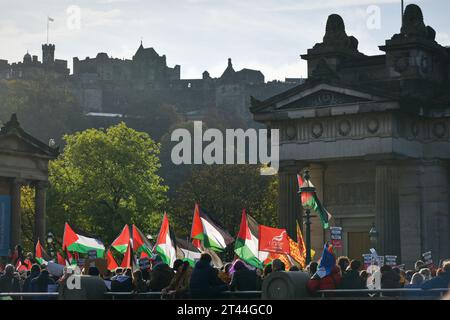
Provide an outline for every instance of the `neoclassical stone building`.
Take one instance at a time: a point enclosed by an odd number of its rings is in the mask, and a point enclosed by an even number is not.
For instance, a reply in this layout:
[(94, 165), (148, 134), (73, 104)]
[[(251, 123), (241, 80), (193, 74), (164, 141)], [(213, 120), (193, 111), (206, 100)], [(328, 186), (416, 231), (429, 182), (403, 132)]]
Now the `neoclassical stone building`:
[[(411, 4), (405, 9), (402, 30), (379, 48), (384, 54), (369, 57), (359, 52), (357, 39), (346, 34), (344, 23), (339, 15), (330, 15), (323, 40), (301, 57), (308, 61), (308, 80), (303, 84), (264, 101), (253, 99), (251, 109), (255, 120), (280, 131), (280, 169), (279, 223), (295, 236), (295, 221), (302, 217), (295, 174), (306, 167), (310, 167), (312, 179), (325, 206), (333, 216), (332, 224), (343, 227), (344, 246), (339, 253), (358, 259), (374, 244), (382, 255), (398, 255), (402, 263), (411, 264), (425, 252), (431, 250), (435, 261), (450, 257), (450, 216), (449, 212), (450, 150), (450, 88), (449, 83), (450, 49), (439, 45), (435, 40), (436, 31), (424, 24), (421, 8)], [(319, 251), (329, 236), (322, 230), (318, 218), (313, 218), (312, 246)], [(375, 225), (379, 233), (377, 244), (370, 243), (368, 232)]]
[(21, 127), (15, 114), (11, 118), (0, 131), (0, 256), (7, 256), (9, 249), (13, 249), (18, 244), (22, 244), (21, 227), (22, 229), (21, 216), (21, 187), (25, 185), (31, 186), (35, 188), (35, 216), (34, 235), (35, 243), (39, 238), (41, 242), (45, 241), (46, 237), (45, 197), (48, 184), (48, 164), (49, 160), (56, 158), (58, 154), (58, 150), (43, 143), (25, 132)]

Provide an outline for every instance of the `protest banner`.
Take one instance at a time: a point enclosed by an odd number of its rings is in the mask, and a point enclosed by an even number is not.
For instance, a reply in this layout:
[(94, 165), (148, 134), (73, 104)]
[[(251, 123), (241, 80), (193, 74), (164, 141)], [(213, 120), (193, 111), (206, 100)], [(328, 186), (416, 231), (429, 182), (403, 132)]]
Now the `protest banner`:
[(281, 229), (273, 228), (261, 225), (259, 227), (259, 250), (263, 251), (284, 254), (290, 255), (290, 246), (288, 237), (286, 229)]
[(385, 258), (385, 265), (387, 265), (392, 267), (397, 266), (397, 256), (391, 255), (386, 255)]
[(342, 227), (330, 227), (331, 239), (331, 244), (332, 244), (334, 248), (342, 248)]

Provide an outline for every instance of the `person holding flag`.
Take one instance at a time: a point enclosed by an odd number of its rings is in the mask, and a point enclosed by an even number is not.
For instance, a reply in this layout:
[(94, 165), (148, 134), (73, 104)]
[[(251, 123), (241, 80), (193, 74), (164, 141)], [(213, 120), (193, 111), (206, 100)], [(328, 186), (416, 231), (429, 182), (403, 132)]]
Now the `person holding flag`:
[(320, 290), (333, 290), (338, 288), (340, 284), (342, 279), (339, 268), (336, 264), (336, 256), (331, 245), (327, 242), (324, 246), (324, 248), (317, 271), (307, 283), (307, 288), (308, 292), (312, 295), (316, 295), (316, 292)]

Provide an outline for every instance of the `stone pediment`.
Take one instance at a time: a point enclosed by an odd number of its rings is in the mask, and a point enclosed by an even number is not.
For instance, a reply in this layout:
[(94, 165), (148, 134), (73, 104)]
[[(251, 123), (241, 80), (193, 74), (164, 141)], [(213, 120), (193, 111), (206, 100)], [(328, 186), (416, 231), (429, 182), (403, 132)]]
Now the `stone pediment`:
[(42, 157), (52, 159), (57, 157), (59, 149), (50, 147), (46, 144), (35, 138), (24, 131), (20, 126), (15, 115), (13, 115), (10, 121), (6, 123), (0, 132), (0, 153), (6, 153), (10, 154), (14, 153), (19, 154), (26, 154), (37, 157)]
[(280, 103), (280, 107), (276, 109), (290, 109), (307, 108), (318, 107), (333, 106), (342, 104), (346, 104), (360, 102), (368, 102), (373, 100), (364, 97), (346, 94), (329, 90), (320, 90), (316, 92), (311, 94), (294, 101), (287, 104)]
[(256, 114), (262, 113), (312, 108), (329, 107), (344, 105), (366, 103), (374, 103), (388, 101), (392, 101), (392, 98), (377, 94), (352, 86), (345, 86), (337, 84), (324, 83), (301, 85), (286, 92), (265, 101), (258, 101), (252, 98), (252, 106), (251, 111)]
[(32, 144), (24, 140), (18, 136), (12, 135), (2, 135), (0, 138), (0, 152), (5, 152), (24, 153), (46, 156), (48, 155), (35, 145)]

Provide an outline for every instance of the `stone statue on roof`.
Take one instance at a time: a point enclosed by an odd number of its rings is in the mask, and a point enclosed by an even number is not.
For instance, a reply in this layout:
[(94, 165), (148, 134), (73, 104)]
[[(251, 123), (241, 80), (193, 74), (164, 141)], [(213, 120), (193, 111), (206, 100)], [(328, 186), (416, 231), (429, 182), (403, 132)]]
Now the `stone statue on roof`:
[(326, 26), (326, 32), (322, 42), (315, 45), (314, 49), (319, 49), (326, 50), (331, 49), (333, 50), (358, 51), (358, 40), (352, 36), (348, 36), (345, 29), (345, 25), (342, 17), (336, 14), (331, 14), (328, 18)]
[(393, 39), (415, 39), (419, 38), (428, 40), (435, 41), (436, 34), (435, 30), (431, 27), (425, 25), (423, 16), (422, 11), (420, 7), (414, 4), (411, 4), (406, 7), (403, 17), (403, 21), (401, 30), (400, 34), (394, 35)]

